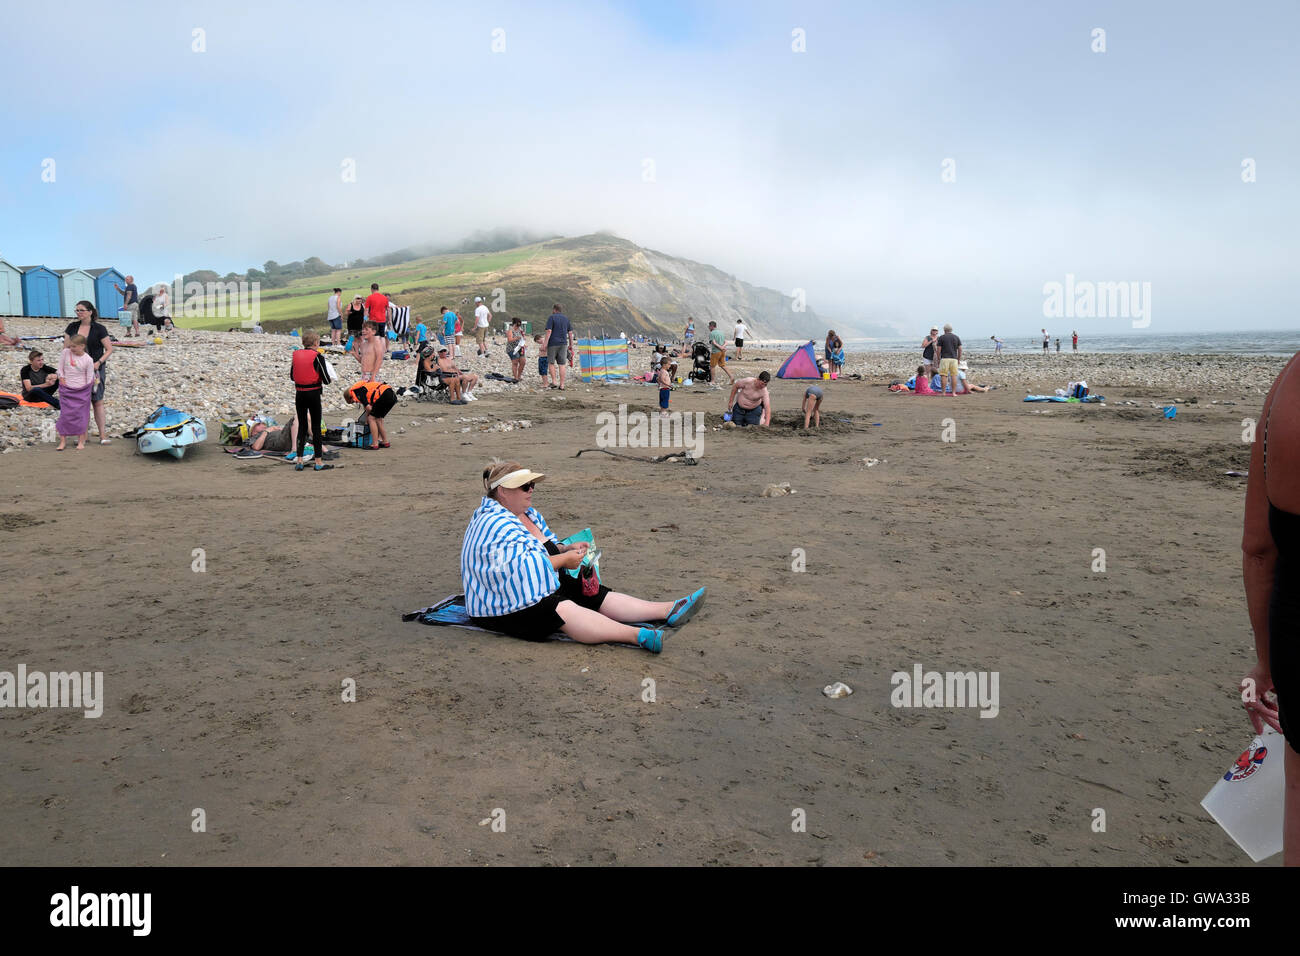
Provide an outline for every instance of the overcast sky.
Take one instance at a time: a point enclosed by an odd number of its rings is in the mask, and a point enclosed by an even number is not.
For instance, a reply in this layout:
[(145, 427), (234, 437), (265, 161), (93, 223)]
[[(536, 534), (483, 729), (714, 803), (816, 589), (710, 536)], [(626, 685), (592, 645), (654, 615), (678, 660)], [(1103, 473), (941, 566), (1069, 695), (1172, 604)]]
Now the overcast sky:
[[(714, 264), (756, 285), (806, 290), (809, 307), (841, 321), (889, 322), (908, 334), (948, 320), (966, 332), (1024, 337), (1043, 325), (1044, 283), (1065, 280), (1150, 282), (1150, 332), (1297, 327), (1294, 292), (1300, 211), (1300, 58), (1294, 54), (1300, 3), (1108, 3), (429, 3), (195, 4), (182, 1), (106, 7), (101, 2), (7, 6), (0, 36), (4, 149), (0, 152), (0, 258), (56, 268), (114, 266), (146, 282), (203, 267), (224, 271), (318, 255), (331, 263), (500, 227), (575, 235), (605, 229), (657, 250)], [(1094, 334), (1129, 331), (1127, 317), (1057, 322)], [(1256, 182), (1242, 182), (1244, 159), (1254, 159)], [(807, 51), (794, 52), (792, 31), (803, 30)], [(1094, 52), (1094, 29), (1105, 29), (1105, 52)], [(956, 181), (942, 181), (947, 158)]]

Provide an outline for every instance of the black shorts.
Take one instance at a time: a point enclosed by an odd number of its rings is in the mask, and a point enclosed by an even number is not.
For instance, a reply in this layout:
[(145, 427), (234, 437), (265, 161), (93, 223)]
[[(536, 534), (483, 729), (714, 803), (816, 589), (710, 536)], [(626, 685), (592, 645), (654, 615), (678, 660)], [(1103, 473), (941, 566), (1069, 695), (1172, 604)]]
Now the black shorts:
[(386, 344), (386, 332), (387, 322), (383, 323), (376, 323), (376, 337)]
[(602, 585), (595, 596), (587, 597), (582, 595), (579, 581), (560, 571), (561, 587), (535, 604), (509, 614), (490, 617), (475, 617), (471, 619), (475, 625), (525, 640), (534, 641), (546, 641), (562, 629), (564, 622), (556, 608), (561, 601), (570, 600), (591, 610), (599, 610), (610, 590)]
[(741, 338), (735, 338), (734, 343), (737, 348), (742, 348), (744, 344), (744, 340)]
[(391, 388), (379, 396), (373, 404), (369, 413), (373, 418), (382, 419), (390, 412), (397, 402), (397, 398), (395, 393)]
[(1300, 619), (1300, 590), (1295, 586), (1300, 579), (1300, 516), (1281, 511), (1269, 503), (1269, 526), (1271, 535), (1278, 549), (1269, 606), (1269, 665), (1276, 693), (1280, 724), (1287, 743), (1294, 749), (1300, 750), (1300, 643), (1295, 639)]

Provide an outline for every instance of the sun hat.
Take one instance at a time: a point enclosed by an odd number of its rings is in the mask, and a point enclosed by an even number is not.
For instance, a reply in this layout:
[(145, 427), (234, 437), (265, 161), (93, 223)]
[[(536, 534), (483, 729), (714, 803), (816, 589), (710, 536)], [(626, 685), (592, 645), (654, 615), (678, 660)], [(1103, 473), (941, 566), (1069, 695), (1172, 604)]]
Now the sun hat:
[(475, 297), (475, 302), (481, 302), (483, 301), (482, 297)]
[(528, 469), (519, 469), (503, 476), (490, 484), (488, 488), (495, 488), (502, 487), (512, 489), (516, 489), (528, 483), (542, 480), (546, 476), (542, 473), (536, 473)]
[(961, 371), (968, 371), (969, 366), (967, 361), (963, 360), (958, 363), (958, 369)]

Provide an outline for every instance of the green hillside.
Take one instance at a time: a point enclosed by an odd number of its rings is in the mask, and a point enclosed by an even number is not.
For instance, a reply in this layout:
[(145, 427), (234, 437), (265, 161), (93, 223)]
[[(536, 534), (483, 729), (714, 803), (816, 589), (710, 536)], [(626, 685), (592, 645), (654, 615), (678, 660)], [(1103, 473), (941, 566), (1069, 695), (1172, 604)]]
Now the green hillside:
[[(505, 309), (501, 319), (517, 316), (536, 324), (550, 314), (552, 304), (560, 302), (581, 333), (600, 330), (660, 332), (650, 319), (626, 301), (598, 291), (594, 280), (618, 263), (598, 262), (590, 253), (579, 263), (569, 249), (552, 249), (544, 242), (500, 252), (432, 256), (390, 266), (339, 270), (329, 274), (292, 280), (287, 286), (260, 291), (260, 320), (267, 331), (284, 331), (302, 326), (324, 329), (327, 298), (335, 286), (343, 289), (345, 303), (357, 294), (368, 295), (371, 283), (376, 283), (400, 305), (407, 306), (431, 324), (442, 305), (463, 313), (478, 294), (493, 303), (495, 288), (504, 290)], [(178, 316), (181, 327), (220, 330), (240, 325), (240, 318), (218, 315), (217, 299), (211, 299), (203, 316)]]

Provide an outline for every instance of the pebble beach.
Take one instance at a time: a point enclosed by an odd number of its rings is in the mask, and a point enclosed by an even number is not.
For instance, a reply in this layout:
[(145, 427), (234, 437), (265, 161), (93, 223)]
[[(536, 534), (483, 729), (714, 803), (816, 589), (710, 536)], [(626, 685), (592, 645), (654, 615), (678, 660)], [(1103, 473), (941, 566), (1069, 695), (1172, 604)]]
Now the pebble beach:
[[(283, 421), (293, 414), (293, 394), (287, 375), (289, 356), (300, 340), (288, 335), (196, 331), (179, 329), (154, 345), (152, 339), (125, 339), (115, 344), (106, 399), (109, 435), (114, 438), (139, 424), (162, 403), (203, 418), (215, 435), (217, 423), (267, 412)], [(1092, 392), (1119, 398), (1139, 398), (1165, 403), (1192, 399), (1209, 402), (1236, 401), (1258, 404), (1285, 363), (1280, 357), (1173, 353), (1148, 355), (1097, 353), (1002, 354), (986, 350), (967, 353), (973, 382), (1024, 392), (1050, 394), (1070, 381), (1087, 380)], [(476, 395), (537, 392), (536, 348), (531, 344), (521, 385), (486, 379), (488, 372), (510, 373), (502, 342), (498, 338), (487, 357), (476, 357), (472, 338), (463, 341), (460, 368), (480, 374)], [(881, 386), (912, 376), (920, 357), (884, 351), (848, 353), (843, 379)], [(53, 424), (58, 412), (27, 408), (10, 410), (0, 417), (0, 447), (6, 452), (56, 441)], [(45, 352), (47, 364), (56, 364), (62, 339), (51, 339), (0, 352), (0, 391), (19, 391), (19, 372), (33, 346)], [(742, 361), (728, 364), (749, 375), (766, 368), (774, 374), (791, 349), (786, 345), (768, 348), (747, 346)], [(6, 318), (8, 333), (28, 337), (60, 334), (63, 324), (42, 320)], [(342, 400), (340, 388), (327, 389), (324, 404), (327, 425), (338, 425), (356, 415)], [(387, 360), (380, 377), (395, 387), (414, 383), (415, 363)], [(330, 356), (345, 385), (357, 379), (358, 365), (351, 357), (340, 353)], [(630, 352), (631, 372), (641, 374), (649, 368), (649, 350), (644, 346)], [(690, 361), (680, 359), (679, 373), (684, 378)], [(146, 345), (117, 348), (119, 344), (139, 341)]]

